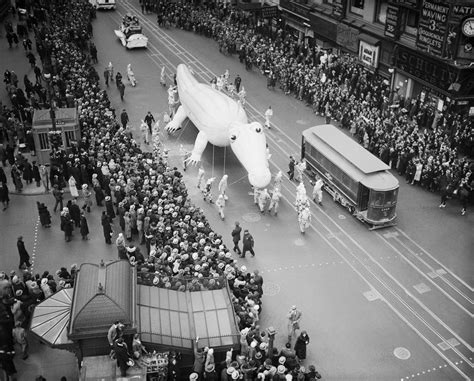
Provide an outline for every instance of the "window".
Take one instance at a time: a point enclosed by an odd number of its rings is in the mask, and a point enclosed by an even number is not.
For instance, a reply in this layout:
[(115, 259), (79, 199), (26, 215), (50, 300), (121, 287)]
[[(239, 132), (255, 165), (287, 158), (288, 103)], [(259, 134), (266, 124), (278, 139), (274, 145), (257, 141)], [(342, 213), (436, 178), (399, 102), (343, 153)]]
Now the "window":
[(350, 10), (351, 12), (362, 16), (365, 4), (365, 0), (351, 0), (350, 4), (351, 4)]
[(419, 19), (419, 12), (411, 9), (406, 9), (405, 17), (404, 30), (407, 33), (413, 35), (417, 35), (417, 31)]
[(38, 135), (40, 147), (41, 150), (45, 150), (50, 148), (50, 145), (48, 133), (39, 133)]
[(388, 0), (378, 0), (377, 3), (376, 13), (376, 17), (375, 21), (378, 23), (385, 24), (386, 22)]

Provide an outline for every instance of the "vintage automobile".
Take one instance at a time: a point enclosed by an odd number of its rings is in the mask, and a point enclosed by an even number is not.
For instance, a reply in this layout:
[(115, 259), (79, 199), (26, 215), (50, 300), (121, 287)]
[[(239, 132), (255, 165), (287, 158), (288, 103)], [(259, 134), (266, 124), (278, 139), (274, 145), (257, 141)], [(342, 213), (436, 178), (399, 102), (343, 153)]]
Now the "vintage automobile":
[(114, 10), (116, 7), (116, 1), (114, 0), (89, 0), (89, 1), (96, 9), (101, 10), (105, 9), (106, 10)]
[(123, 46), (128, 49), (139, 48), (147, 48), (148, 38), (142, 34), (142, 29), (138, 22), (138, 18), (127, 13), (123, 18), (122, 23), (119, 30), (114, 31), (116, 35), (120, 40)]

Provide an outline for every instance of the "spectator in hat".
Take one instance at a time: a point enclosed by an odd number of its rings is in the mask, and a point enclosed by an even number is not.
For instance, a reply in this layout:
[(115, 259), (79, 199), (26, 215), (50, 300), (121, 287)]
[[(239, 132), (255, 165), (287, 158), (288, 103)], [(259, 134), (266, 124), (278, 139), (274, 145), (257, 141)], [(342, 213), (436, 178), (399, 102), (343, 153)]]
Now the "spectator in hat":
[(22, 236), (19, 236), (17, 240), (17, 247), (20, 259), (19, 265), (19, 269), (22, 269), (24, 265), (29, 268), (31, 265), (30, 261), (30, 257), (25, 247)]

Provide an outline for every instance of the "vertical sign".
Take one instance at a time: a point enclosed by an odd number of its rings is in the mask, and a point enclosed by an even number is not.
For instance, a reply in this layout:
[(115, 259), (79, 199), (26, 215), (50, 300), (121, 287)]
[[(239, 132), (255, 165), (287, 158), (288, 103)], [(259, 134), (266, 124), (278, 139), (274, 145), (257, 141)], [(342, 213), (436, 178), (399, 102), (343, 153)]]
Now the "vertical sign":
[(400, 25), (400, 16), (399, 7), (395, 5), (388, 4), (386, 12), (386, 17), (385, 30), (384, 32), (385, 36), (395, 39), (398, 39), (399, 35)]
[(378, 66), (379, 50), (379, 46), (375, 46), (364, 41), (360, 39), (359, 46), (359, 58), (362, 64), (371, 70), (375, 70)]
[(433, 1), (435, 0), (424, 0), (421, 8), (418, 28), (417, 43), (418, 47), (440, 57), (442, 56), (446, 36), (448, 19), (450, 8), (449, 4)]

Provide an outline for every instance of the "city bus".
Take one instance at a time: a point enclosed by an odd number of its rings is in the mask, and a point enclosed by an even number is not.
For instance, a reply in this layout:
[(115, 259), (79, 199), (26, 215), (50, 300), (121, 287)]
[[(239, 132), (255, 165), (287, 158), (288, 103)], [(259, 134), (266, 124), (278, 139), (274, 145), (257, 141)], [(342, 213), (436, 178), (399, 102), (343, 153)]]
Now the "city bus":
[(361, 221), (369, 225), (370, 229), (376, 229), (395, 225), (397, 200), (399, 187), (398, 180), (388, 171), (391, 168), (333, 125), (326, 124), (309, 128), (302, 133), (301, 159), (305, 159), (308, 173), (312, 177), (318, 176), (322, 178), (324, 185), (323, 189), (332, 196), (333, 200), (339, 203), (353, 215)]

